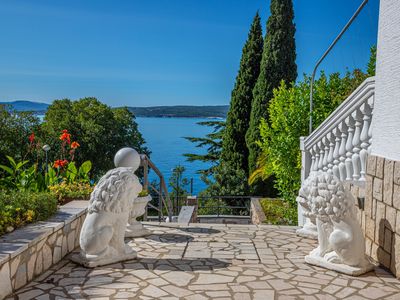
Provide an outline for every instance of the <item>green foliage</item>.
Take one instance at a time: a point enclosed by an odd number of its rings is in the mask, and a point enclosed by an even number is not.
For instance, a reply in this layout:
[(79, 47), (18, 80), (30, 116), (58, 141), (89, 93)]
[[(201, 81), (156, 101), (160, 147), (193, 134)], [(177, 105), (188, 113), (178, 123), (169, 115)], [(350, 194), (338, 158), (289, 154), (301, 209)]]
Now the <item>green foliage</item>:
[[(258, 143), (262, 152), (259, 158), (258, 167), (250, 178), (250, 183), (258, 178), (265, 179), (272, 175), (276, 176), (275, 184), (280, 196), (294, 206), (296, 196), (300, 187), (301, 154), (299, 144), (300, 137), (308, 134), (310, 80), (307, 76), (294, 86), (289, 86), (282, 82), (279, 88), (274, 91), (274, 97), (269, 104), (269, 123), (262, 119), (260, 127), (261, 139)], [(348, 95), (366, 79), (367, 75), (356, 69), (353, 73), (347, 73), (343, 78), (337, 73), (331, 74), (328, 79), (323, 72), (319, 79), (315, 81), (314, 90), (314, 108), (313, 112), (314, 128), (321, 124)]]
[(69, 183), (64, 181), (60, 183), (49, 187), (50, 193), (55, 196), (59, 204), (63, 204), (71, 200), (88, 200), (92, 191), (93, 191), (93, 187), (89, 183), (81, 182), (71, 182)]
[(251, 107), (253, 96), (252, 92), (260, 71), (260, 65), (263, 47), (263, 41), (261, 24), (259, 15), (257, 11), (250, 29), (247, 40), (243, 48), (239, 71), (236, 80), (234, 88), (231, 95), (230, 108), (227, 118), (226, 125), (223, 137), (223, 143), (221, 155), (221, 163), (225, 164), (225, 167), (233, 171), (242, 169), (247, 176), (248, 174), (248, 149), (246, 143), (245, 136), (249, 126)]
[(95, 178), (99, 176), (109, 169), (113, 167), (113, 155), (122, 147), (129, 146), (134, 148), (141, 152), (149, 154), (147, 150), (144, 146), (144, 140), (138, 129), (137, 124), (134, 119), (134, 115), (126, 108), (113, 109), (94, 98), (84, 98), (77, 101), (72, 101), (68, 99), (60, 100), (56, 100), (49, 107), (46, 113), (43, 126), (43, 138), (52, 141), (51, 146), (55, 153), (60, 146), (57, 140), (61, 131), (67, 128), (72, 135), (80, 144), (79, 152), (74, 156), (78, 164), (82, 164), (84, 161), (89, 160), (93, 163), (92, 174)]
[(228, 168), (223, 164), (219, 164), (215, 169), (212, 179), (207, 178), (203, 178), (207, 185), (207, 188), (200, 193), (201, 196), (244, 196), (248, 194), (247, 176), (243, 169), (233, 170), (232, 168)]
[(171, 189), (170, 197), (182, 197), (187, 195), (188, 193), (186, 188), (188, 187), (189, 183), (190, 183), (188, 179), (184, 177), (185, 167), (181, 166), (182, 165), (177, 165), (172, 171), (172, 173), (169, 179), (169, 185)]
[(89, 183), (90, 179), (89, 177), (89, 173), (92, 167), (92, 163), (90, 161), (86, 161), (82, 163), (82, 165), (78, 168), (77, 169), (75, 162), (70, 162), (66, 168), (64, 174), (62, 173), (64, 181), (68, 183), (81, 182), (85, 182)]
[(56, 212), (57, 206), (57, 200), (55, 196), (48, 193), (37, 193), (21, 191), (11, 191), (9, 192), (0, 190), (0, 235), (13, 230), (25, 224), (47, 219)]
[(370, 59), (367, 66), (367, 74), (370, 76), (375, 76), (376, 68), (376, 61), (377, 49), (376, 45), (375, 45), (370, 48)]
[(0, 164), (7, 164), (8, 160), (5, 156), (11, 156), (18, 160), (23, 160), (30, 159), (35, 160), (38, 158), (33, 156), (30, 152), (27, 152), (28, 142), (28, 138), (32, 131), (38, 130), (40, 123), (38, 118), (30, 112), (20, 112), (10, 111), (8, 107), (0, 105), (0, 156)]
[(186, 178), (184, 176), (185, 169), (182, 165), (177, 165), (172, 171), (172, 173), (169, 179), (169, 186), (171, 191), (169, 194), (169, 196), (173, 204), (174, 210), (175, 208), (175, 213), (179, 214), (178, 208), (182, 206), (187, 195), (189, 195), (187, 189), (189, 185), (190, 181)]
[(149, 195), (149, 191), (147, 190), (143, 190), (137, 195), (140, 197), (145, 197)]
[(213, 174), (215, 166), (219, 163), (220, 156), (222, 144), (222, 138), (225, 126), (225, 121), (204, 121), (202, 122), (198, 122), (197, 124), (204, 126), (212, 127), (213, 128), (212, 132), (208, 134), (204, 137), (183, 137), (193, 143), (197, 143), (196, 147), (201, 148), (206, 148), (207, 152), (206, 154), (196, 154), (188, 153), (182, 154), (188, 159), (186, 160), (192, 162), (195, 161), (199, 161), (208, 163), (212, 164), (210, 168), (198, 171), (198, 173), (203, 174), (205, 178)]
[(0, 169), (2, 169), (6, 174), (0, 178), (0, 188), (7, 189), (15, 189), (23, 191), (44, 191), (46, 188), (46, 184), (44, 176), (37, 170), (37, 165), (32, 165), (27, 168), (28, 160), (16, 162), (11, 156), (6, 156), (9, 162), (9, 166), (4, 165), (0, 165)]
[(199, 204), (198, 215), (228, 215), (232, 214), (232, 213), (223, 199), (218, 198), (212, 199), (214, 198), (208, 198), (204, 199), (199, 199)]
[[(50, 165), (47, 166), (47, 172), (43, 173), (35, 162), (32, 166), (28, 160), (16, 162), (14, 158), (7, 156), (9, 162), (9, 166), (5, 165), (0, 165), (0, 169), (4, 171), (5, 175), (0, 178), (0, 188), (2, 189), (40, 192), (47, 191), (49, 186), (57, 185), (62, 182), (70, 184), (81, 182), (86, 183), (90, 183), (89, 173), (91, 169), (91, 162), (89, 161), (84, 162), (79, 168), (76, 167), (75, 162), (71, 162), (64, 168), (55, 169)], [(41, 167), (46, 170), (46, 164)]]
[(274, 198), (263, 198), (265, 199), (260, 199), (260, 203), (263, 209), (266, 219), (263, 223), (274, 225), (297, 225), (297, 219), (298, 215), (297, 210), (297, 206), (290, 205), (289, 203), (280, 199)]
[[(253, 97), (249, 128), (246, 134), (246, 141), (249, 151), (249, 172), (252, 173), (256, 168), (257, 160), (260, 154), (260, 150), (256, 143), (260, 138), (260, 131), (259, 126), (261, 119), (269, 120), (267, 107), (269, 102), (273, 96), (273, 89), (278, 87), (283, 79), (288, 84), (296, 80), (297, 75), (295, 37), (295, 26), (293, 21), (294, 16), (292, 0), (271, 0), (270, 8), (271, 14), (268, 20), (266, 36), (264, 40), (264, 44), (259, 76), (253, 90)], [(252, 186), (254, 195), (262, 193), (263, 182)]]

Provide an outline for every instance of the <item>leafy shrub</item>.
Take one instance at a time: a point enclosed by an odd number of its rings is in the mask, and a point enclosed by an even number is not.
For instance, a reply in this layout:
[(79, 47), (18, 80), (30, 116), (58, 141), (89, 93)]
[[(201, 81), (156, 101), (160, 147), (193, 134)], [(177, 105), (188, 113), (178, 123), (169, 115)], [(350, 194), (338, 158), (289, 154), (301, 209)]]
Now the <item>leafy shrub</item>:
[(228, 215), (232, 214), (232, 210), (228, 208), (226, 203), (224, 200), (217, 198), (206, 198), (204, 199), (199, 199), (199, 206), (198, 215), (217, 215), (218, 213), (221, 215)]
[(297, 225), (297, 207), (291, 205), (288, 202), (281, 199), (273, 198), (265, 198), (260, 200), (260, 203), (263, 209), (266, 219), (264, 223), (275, 225)]
[(66, 203), (70, 200), (88, 200), (92, 191), (93, 191), (93, 187), (89, 183), (79, 182), (68, 183), (66, 182), (61, 182), (60, 184), (54, 185), (49, 187), (50, 193), (55, 196), (60, 204)]
[(9, 162), (9, 166), (4, 165), (0, 165), (0, 169), (4, 171), (4, 176), (0, 178), (0, 186), (4, 189), (15, 189), (25, 191), (29, 190), (38, 191), (44, 191), (46, 188), (45, 179), (43, 175), (37, 170), (37, 165), (35, 164), (28, 167), (26, 165), (30, 162), (27, 160), (16, 162), (11, 156), (6, 156)]
[(26, 224), (47, 219), (57, 211), (57, 200), (55, 196), (49, 193), (38, 193), (22, 191), (4, 191), (0, 190), (0, 235), (13, 230)]

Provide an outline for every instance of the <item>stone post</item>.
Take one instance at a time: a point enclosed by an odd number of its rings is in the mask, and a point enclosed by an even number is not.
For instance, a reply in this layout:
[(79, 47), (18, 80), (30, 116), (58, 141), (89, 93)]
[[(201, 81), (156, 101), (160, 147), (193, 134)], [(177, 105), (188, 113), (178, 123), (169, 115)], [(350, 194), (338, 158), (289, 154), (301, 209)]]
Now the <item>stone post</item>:
[(197, 219), (198, 205), (198, 201), (197, 196), (187, 196), (186, 203), (187, 206), (194, 206), (194, 209), (190, 223), (197, 223)]

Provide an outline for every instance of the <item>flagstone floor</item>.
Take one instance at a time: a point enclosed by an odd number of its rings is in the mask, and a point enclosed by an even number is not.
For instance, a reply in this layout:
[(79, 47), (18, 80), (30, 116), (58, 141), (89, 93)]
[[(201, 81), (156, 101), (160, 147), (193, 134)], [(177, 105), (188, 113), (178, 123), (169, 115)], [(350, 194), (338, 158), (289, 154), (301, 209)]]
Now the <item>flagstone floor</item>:
[(65, 259), (8, 299), (155, 299), (263, 299), (391, 299), (396, 300), (400, 299), (400, 282), (381, 268), (359, 277), (352, 277), (305, 264), (303, 260), (305, 254), (315, 247), (315, 241), (296, 236), (294, 227), (242, 225), (192, 224), (188, 226), (181, 226), (174, 224), (147, 223), (146, 227), (153, 232), (148, 237), (130, 240), (129, 244), (138, 251), (138, 259), (92, 269), (86, 269)]

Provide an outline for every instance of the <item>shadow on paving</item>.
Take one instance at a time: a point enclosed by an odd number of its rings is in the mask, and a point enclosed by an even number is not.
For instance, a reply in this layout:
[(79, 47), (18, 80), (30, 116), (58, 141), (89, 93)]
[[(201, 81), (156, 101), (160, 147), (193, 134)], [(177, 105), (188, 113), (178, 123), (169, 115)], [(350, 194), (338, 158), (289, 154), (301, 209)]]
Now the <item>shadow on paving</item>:
[(183, 243), (192, 241), (194, 238), (188, 235), (176, 234), (170, 234), (167, 233), (163, 234), (154, 234), (147, 236), (143, 237), (146, 239), (154, 240), (155, 241), (165, 243)]
[[(141, 258), (125, 261), (108, 265), (101, 266), (93, 268), (86, 268), (74, 262), (71, 261), (66, 265), (71, 267), (70, 273), (74, 271), (88, 270), (90, 273), (97, 272), (101, 275), (101, 270), (107, 271), (111, 269), (115, 272), (127, 272), (131, 274), (133, 273), (130, 271), (147, 270), (151, 272), (158, 270), (165, 271), (187, 271), (191, 272), (200, 271), (212, 271), (229, 267), (231, 264), (225, 261), (213, 258), (180, 259), (161, 259)], [(68, 277), (63, 271), (58, 270), (43, 280), (43, 282), (57, 284), (58, 274), (64, 274)], [(109, 273), (107, 274), (103, 274), (100, 276), (107, 276), (113, 273)]]
[(191, 233), (211, 234), (217, 234), (221, 232), (222, 231), (211, 228), (193, 227), (188, 227), (186, 228), (176, 228), (179, 230)]

